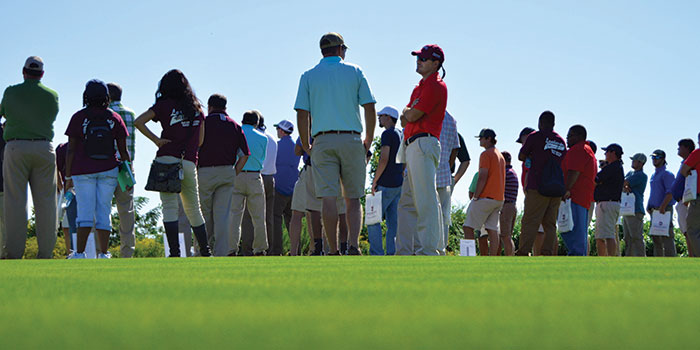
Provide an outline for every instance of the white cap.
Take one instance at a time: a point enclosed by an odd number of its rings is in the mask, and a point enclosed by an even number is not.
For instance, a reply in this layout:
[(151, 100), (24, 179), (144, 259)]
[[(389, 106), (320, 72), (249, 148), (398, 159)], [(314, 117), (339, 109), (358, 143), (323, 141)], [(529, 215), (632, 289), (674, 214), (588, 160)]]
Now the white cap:
[(398, 110), (394, 107), (390, 105), (389, 105), (380, 110), (377, 114), (378, 116), (385, 115), (387, 115), (391, 117), (396, 120), (398, 120), (399, 116), (399, 114)]

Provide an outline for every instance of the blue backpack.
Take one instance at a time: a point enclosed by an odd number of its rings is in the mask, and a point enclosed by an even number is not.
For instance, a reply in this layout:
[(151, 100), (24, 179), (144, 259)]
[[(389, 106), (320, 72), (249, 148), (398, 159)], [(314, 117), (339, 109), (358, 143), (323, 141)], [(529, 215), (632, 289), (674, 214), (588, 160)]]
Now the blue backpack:
[(560, 163), (554, 156), (550, 155), (542, 170), (541, 177), (538, 186), (538, 192), (542, 195), (548, 197), (561, 197), (565, 194), (566, 190), (563, 173)]

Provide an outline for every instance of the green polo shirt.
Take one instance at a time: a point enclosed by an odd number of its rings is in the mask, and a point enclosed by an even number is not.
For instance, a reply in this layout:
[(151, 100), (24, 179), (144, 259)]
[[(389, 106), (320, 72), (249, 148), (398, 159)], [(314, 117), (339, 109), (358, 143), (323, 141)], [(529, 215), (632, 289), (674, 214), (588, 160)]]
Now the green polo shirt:
[(58, 112), (58, 96), (56, 92), (45, 86), (39, 80), (33, 79), (26, 79), (23, 83), (11, 86), (5, 90), (0, 107), (0, 115), (6, 119), (4, 134), (4, 140), (17, 139), (40, 139), (53, 140), (54, 134), (53, 126)]

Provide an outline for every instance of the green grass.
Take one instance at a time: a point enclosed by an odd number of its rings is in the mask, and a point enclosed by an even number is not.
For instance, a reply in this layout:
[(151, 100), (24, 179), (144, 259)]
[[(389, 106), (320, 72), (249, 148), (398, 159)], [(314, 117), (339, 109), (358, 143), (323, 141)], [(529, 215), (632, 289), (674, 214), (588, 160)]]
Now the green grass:
[(4, 349), (35, 348), (197, 348), (222, 347), (242, 349), (253, 348), (484, 348), (686, 348), (696, 343), (700, 314), (700, 263), (690, 259), (622, 258), (583, 258), (337, 257), (270, 257), (262, 258), (124, 259), (89, 261), (0, 261), (0, 342)]

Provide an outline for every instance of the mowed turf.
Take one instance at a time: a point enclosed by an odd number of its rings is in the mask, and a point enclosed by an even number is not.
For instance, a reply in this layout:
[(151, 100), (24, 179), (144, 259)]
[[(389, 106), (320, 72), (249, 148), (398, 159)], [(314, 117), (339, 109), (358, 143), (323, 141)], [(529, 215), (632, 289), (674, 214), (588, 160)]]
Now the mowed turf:
[(700, 261), (689, 259), (619, 258), (357, 257), (253, 257), (249, 258), (133, 259), (62, 261), (0, 261), (0, 342), (4, 349), (35, 348), (86, 348), (109, 349), (144, 348), (205, 348), (210, 347), (245, 348), (478, 348), (693, 348), (700, 328)]

